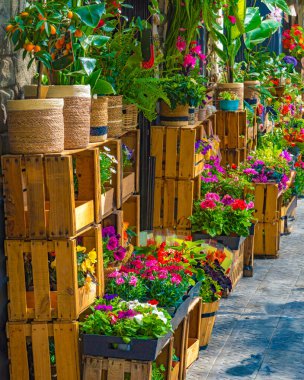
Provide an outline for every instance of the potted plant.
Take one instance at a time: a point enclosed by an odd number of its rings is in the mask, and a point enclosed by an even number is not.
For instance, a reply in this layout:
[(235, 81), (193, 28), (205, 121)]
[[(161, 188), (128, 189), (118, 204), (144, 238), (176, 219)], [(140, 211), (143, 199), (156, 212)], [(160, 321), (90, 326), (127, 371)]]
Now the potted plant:
[(220, 110), (227, 111), (237, 111), (239, 107), (239, 104), (240, 100), (237, 94), (231, 91), (222, 91), (224, 92), (220, 92), (219, 96), (220, 102), (219, 101)]
[(136, 300), (127, 302), (114, 295), (110, 295), (106, 294), (104, 298), (97, 301), (91, 313), (80, 324), (80, 328), (82, 335), (83, 354), (85, 355), (147, 361), (154, 361), (172, 334), (171, 319), (170, 315), (164, 310), (148, 303), (141, 303)]

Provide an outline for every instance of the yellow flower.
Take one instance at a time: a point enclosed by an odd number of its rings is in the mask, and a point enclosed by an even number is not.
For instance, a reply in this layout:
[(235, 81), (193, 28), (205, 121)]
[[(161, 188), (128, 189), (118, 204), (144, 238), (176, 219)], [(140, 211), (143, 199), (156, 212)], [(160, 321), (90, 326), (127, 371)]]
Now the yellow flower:
[(52, 269), (56, 268), (56, 257), (51, 263), (51, 267)]
[(93, 264), (96, 263), (97, 259), (97, 254), (95, 249), (91, 250), (88, 254), (88, 257)]
[(77, 252), (81, 252), (85, 253), (86, 251), (86, 247), (85, 247), (78, 245), (77, 246), (76, 250), (77, 248)]
[(81, 266), (81, 270), (84, 272), (88, 271), (87, 270), (86, 260), (82, 262)]
[(87, 271), (88, 271), (92, 274), (96, 273), (95, 272), (95, 269), (94, 264), (93, 266), (90, 260), (91, 259), (85, 259), (85, 264)]

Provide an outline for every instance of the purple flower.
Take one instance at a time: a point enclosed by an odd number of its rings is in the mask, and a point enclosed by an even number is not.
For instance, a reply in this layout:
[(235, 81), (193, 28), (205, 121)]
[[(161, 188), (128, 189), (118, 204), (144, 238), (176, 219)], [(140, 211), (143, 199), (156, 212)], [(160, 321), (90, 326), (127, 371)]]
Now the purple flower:
[(125, 311), (119, 311), (118, 313), (118, 317), (119, 319), (132, 318), (136, 315), (137, 315), (137, 312), (133, 310), (129, 310)]
[(111, 226), (109, 226), (104, 228), (103, 228), (102, 232), (102, 236), (105, 238), (106, 237), (111, 237), (116, 235), (116, 232), (115, 227)]
[(126, 254), (126, 249), (122, 247), (120, 247), (115, 251), (114, 251), (113, 255), (115, 260), (118, 261), (122, 261), (124, 258)]
[(136, 286), (138, 280), (135, 276), (131, 276), (130, 280), (129, 281), (129, 285), (134, 286)]
[(292, 158), (288, 151), (285, 150), (284, 149), (280, 155), (280, 157), (284, 158), (287, 162), (293, 161), (292, 160)]
[(222, 203), (226, 206), (227, 206), (231, 205), (234, 201), (234, 200), (230, 195), (226, 194), (222, 199)]
[(248, 156), (247, 159), (249, 161), (251, 161), (253, 158), (253, 156)]
[(97, 305), (93, 308), (96, 310), (105, 311), (112, 311), (113, 309), (112, 305)]
[(256, 160), (252, 165), (252, 167), (261, 166), (265, 165), (264, 161), (260, 160)]
[(211, 169), (214, 167), (212, 165), (208, 164), (204, 164), (204, 169)]
[(207, 200), (211, 200), (217, 202), (221, 201), (220, 200), (220, 196), (218, 194), (214, 193), (208, 193), (205, 195), (205, 199)]
[(259, 173), (255, 170), (251, 168), (246, 168), (248, 169), (244, 169), (243, 172), (244, 174), (249, 175), (258, 175)]
[(104, 297), (104, 299), (110, 301), (118, 297), (118, 295), (116, 294), (105, 294)]
[(118, 241), (115, 236), (111, 236), (108, 241), (107, 245), (107, 249), (111, 251), (115, 250), (118, 246)]
[(297, 59), (291, 56), (285, 56), (283, 59), (283, 60), (286, 64), (290, 64), (294, 66), (295, 67), (296, 67), (298, 62), (297, 63)]

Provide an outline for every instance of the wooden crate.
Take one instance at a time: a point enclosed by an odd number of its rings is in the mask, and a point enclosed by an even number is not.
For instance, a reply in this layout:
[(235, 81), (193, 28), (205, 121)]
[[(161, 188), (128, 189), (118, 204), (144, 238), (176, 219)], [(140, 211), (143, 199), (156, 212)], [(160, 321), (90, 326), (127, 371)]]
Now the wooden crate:
[[(47, 321), (56, 318), (63, 320), (74, 320), (78, 318), (79, 314), (89, 307), (94, 301), (96, 296), (102, 296), (104, 291), (103, 265), (101, 231), (101, 225), (93, 227), (76, 239), (64, 240), (41, 241), (5, 240), (5, 251), (7, 258), (8, 290), (8, 296), (9, 300), (8, 309), (10, 321), (24, 321), (32, 319), (39, 321)], [(81, 241), (81, 245), (87, 247), (87, 252), (95, 248), (97, 255), (97, 262), (95, 268), (96, 283), (92, 283), (90, 291), (83, 287), (79, 288), (77, 278), (77, 264), (76, 245)], [(51, 291), (49, 274), (50, 256), (54, 251), (56, 255), (56, 269), (57, 291)], [(25, 258), (30, 253), (31, 272), (33, 277), (33, 286), (27, 291), (26, 281)]]
[(227, 149), (221, 150), (221, 165), (225, 166), (229, 165), (230, 166), (235, 165), (239, 166), (241, 162), (244, 162), (247, 158), (247, 151), (246, 147), (241, 149)]
[(169, 178), (192, 179), (199, 175), (202, 171), (204, 166), (204, 155), (195, 153), (195, 143), (205, 136), (204, 126), (200, 122), (193, 126), (183, 127), (179, 128), (175, 127), (171, 127), (155, 126), (151, 128), (151, 156), (155, 156), (156, 158), (155, 176), (159, 178)]
[(217, 125), (216, 121), (217, 121), (216, 117), (216, 113), (214, 113), (210, 115), (202, 122), (204, 126), (207, 136), (217, 135)]
[[(134, 179), (135, 187), (134, 192), (139, 192), (140, 180), (140, 130), (138, 129), (139, 130), (129, 131), (123, 134), (121, 137), (122, 144), (125, 144), (126, 146), (134, 151), (134, 163), (131, 170), (128, 171), (134, 173)], [(122, 197), (123, 201), (124, 199), (124, 194)]]
[(201, 298), (196, 298), (194, 302), (191, 305), (188, 311), (188, 318), (186, 338), (185, 353), (185, 368), (189, 368), (192, 363), (196, 361), (199, 355), (200, 343), (201, 325), (202, 303)]
[[(83, 380), (122, 380), (126, 378), (133, 380), (152, 380), (152, 362), (136, 361), (132, 360), (97, 357), (84, 356), (83, 361), (84, 361)], [(171, 380), (172, 353), (173, 349), (173, 339), (170, 339), (168, 343), (160, 353), (156, 360), (157, 365), (163, 365), (166, 369), (164, 373), (164, 379)]]
[(177, 327), (174, 331), (173, 335), (174, 343), (174, 350), (175, 354), (179, 359), (179, 364), (177, 369), (174, 368), (172, 375), (172, 380), (179, 379), (177, 380), (182, 380), (186, 379), (186, 370), (185, 366), (186, 354), (187, 345), (188, 323), (188, 316), (186, 316)]
[(275, 222), (279, 220), (280, 216), (282, 201), (282, 192), (279, 191), (277, 184), (273, 183), (269, 183), (265, 184), (261, 183), (255, 183), (254, 186), (254, 198), (255, 210), (254, 217), (260, 222), (267, 223), (271, 223)]
[(280, 218), (281, 222), (280, 225), (280, 229), (281, 235), (287, 235), (291, 233), (291, 229), (290, 222), (293, 219), (294, 221), (297, 204), (297, 196), (293, 196), (292, 198), (287, 205), (282, 205), (281, 209)]
[(192, 215), (193, 209), (193, 201), (199, 199), (201, 191), (201, 178), (199, 176), (194, 180), (155, 179), (154, 200), (154, 228), (165, 228), (185, 230), (191, 228), (191, 224), (188, 218)]
[[(54, 378), (61, 380), (80, 380), (80, 370), (78, 340), (79, 330), (77, 322), (63, 323), (58, 322), (50, 323), (31, 323), (27, 324), (10, 322), (7, 324), (8, 346), (10, 364), (10, 380), (29, 380), (34, 378), (36, 380), (44, 380)], [(52, 366), (50, 358), (52, 351), (52, 345), (55, 349), (56, 364)]]
[(116, 210), (113, 212), (102, 221), (102, 227), (114, 226), (116, 229), (117, 235), (118, 233), (121, 237), (120, 244), (123, 244), (122, 238), (123, 234), (123, 226), (124, 220), (123, 211), (121, 210)]
[(5, 215), (6, 237), (13, 239), (32, 239), (63, 238), (76, 236), (82, 229), (96, 221), (100, 221), (100, 182), (98, 149), (93, 148), (69, 154), (53, 155), (30, 155), (26, 156), (16, 155), (2, 156), (2, 166), (4, 181)]
[(246, 116), (246, 111), (229, 112), (225, 111), (217, 111), (216, 114), (217, 134), (221, 140), (220, 145), (220, 149), (243, 149), (247, 147), (248, 133), (247, 121)]
[(138, 195), (133, 195), (122, 205), (123, 217), (124, 222), (129, 224), (129, 227), (133, 229), (137, 236), (133, 238), (131, 242), (133, 245), (138, 246), (140, 245), (140, 196)]
[[(232, 290), (235, 288), (239, 280), (243, 277), (244, 259), (245, 241), (243, 241), (240, 245), (238, 250), (233, 250), (233, 260), (230, 271), (228, 275), (231, 281), (232, 285)], [(226, 291), (225, 293), (224, 291), (223, 297), (226, 297), (230, 294)]]
[(277, 221), (266, 223), (259, 222), (255, 227), (254, 246), (254, 253), (255, 257), (262, 258), (277, 258), (280, 245), (280, 222), (278, 219)]
[(244, 243), (244, 261), (243, 276), (246, 277), (252, 277), (253, 275), (254, 261), (254, 235), (247, 237)]

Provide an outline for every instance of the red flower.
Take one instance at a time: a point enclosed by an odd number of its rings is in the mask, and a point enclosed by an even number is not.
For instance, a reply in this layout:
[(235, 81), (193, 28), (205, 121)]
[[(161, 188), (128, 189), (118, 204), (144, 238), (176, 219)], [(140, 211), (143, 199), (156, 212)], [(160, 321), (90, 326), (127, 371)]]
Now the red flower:
[(270, 82), (274, 84), (276, 86), (280, 85), (279, 84), (279, 79), (275, 78), (271, 78), (273, 79), (270, 79)]
[(153, 299), (154, 300), (150, 300), (149, 299), (148, 304), (153, 305), (158, 305), (159, 302), (157, 300)]
[(232, 164), (231, 167), (233, 170), (237, 169), (237, 165), (236, 164)]
[(298, 162), (296, 162), (294, 166), (297, 167), (301, 167), (300, 163)]
[(212, 209), (216, 208), (216, 203), (214, 201), (210, 200), (206, 200), (202, 202), (201, 203), (200, 205), (202, 209)]
[(233, 210), (244, 210), (248, 207), (247, 206), (245, 201), (240, 199), (236, 199), (232, 204), (231, 207), (232, 205)]

